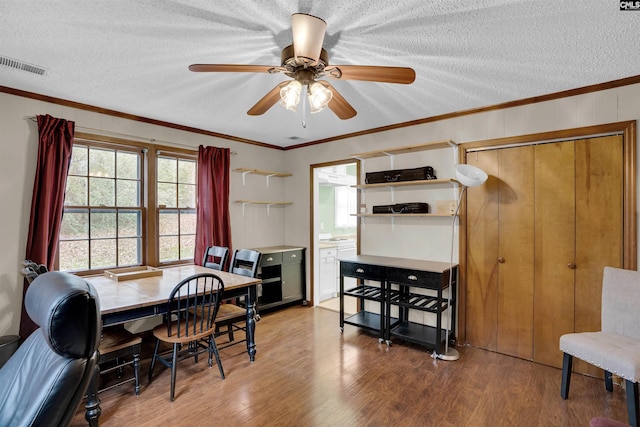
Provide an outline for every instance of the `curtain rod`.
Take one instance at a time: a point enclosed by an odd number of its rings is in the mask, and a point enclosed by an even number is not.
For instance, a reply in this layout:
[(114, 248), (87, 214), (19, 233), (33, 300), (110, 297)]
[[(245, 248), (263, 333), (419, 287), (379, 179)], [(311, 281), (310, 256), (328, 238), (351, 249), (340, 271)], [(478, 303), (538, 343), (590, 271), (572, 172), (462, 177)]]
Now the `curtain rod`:
[[(80, 126), (75, 126), (77, 129), (92, 132), (96, 132), (102, 134), (106, 136), (111, 136), (123, 138), (132, 138), (153, 143), (163, 144), (167, 144), (171, 146), (175, 146), (181, 148), (194, 149), (194, 147), (183, 144), (167, 141), (133, 135), (125, 134), (86, 127)], [(37, 123), (37, 116), (27, 116), (24, 118), (31, 121)], [(230, 151), (230, 154), (233, 156), (237, 155), (238, 153), (234, 151)]]

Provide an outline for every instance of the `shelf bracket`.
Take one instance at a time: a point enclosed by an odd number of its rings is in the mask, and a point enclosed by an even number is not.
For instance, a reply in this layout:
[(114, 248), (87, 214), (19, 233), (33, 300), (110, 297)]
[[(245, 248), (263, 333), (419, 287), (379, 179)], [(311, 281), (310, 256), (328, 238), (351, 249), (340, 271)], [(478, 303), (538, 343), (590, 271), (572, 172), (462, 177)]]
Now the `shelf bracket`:
[(266, 175), (266, 186), (269, 187), (269, 178), (273, 176), (275, 176), (278, 174), (268, 174), (270, 175)]
[[(242, 176), (243, 186), (245, 186), (245, 178), (247, 174), (251, 173), (251, 171), (244, 171), (243, 173), (242, 171)], [(244, 204), (243, 207), (244, 209)]]
[(395, 202), (394, 197), (394, 187), (390, 186), (391, 187), (388, 187), (390, 191), (391, 195), (391, 202), (393, 203)]
[(273, 205), (271, 204), (267, 204), (267, 216), (271, 215), (270, 214), (270, 207)]
[(395, 155), (392, 153), (387, 152), (383, 151), (382, 153), (389, 157), (390, 161), (390, 169), (394, 169), (394, 159)]
[(395, 231), (395, 217), (392, 217), (390, 218), (391, 222), (391, 230), (394, 231)]
[(245, 206), (249, 203), (244, 203), (243, 201), (242, 206), (242, 214), (244, 218), (245, 215)]

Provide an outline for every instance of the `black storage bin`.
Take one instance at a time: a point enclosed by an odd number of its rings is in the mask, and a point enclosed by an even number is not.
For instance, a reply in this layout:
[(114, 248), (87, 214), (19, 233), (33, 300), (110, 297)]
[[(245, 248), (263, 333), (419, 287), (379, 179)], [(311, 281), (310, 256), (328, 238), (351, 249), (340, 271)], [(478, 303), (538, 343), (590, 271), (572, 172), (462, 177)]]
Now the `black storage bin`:
[(429, 207), (428, 203), (418, 202), (412, 202), (410, 203), (400, 203), (391, 205), (387, 205), (373, 206), (373, 214), (406, 214), (429, 213)]
[(365, 173), (365, 183), (369, 184), (381, 183), (398, 182), (420, 180), (429, 180), (438, 179), (435, 175), (434, 170), (431, 166), (427, 166), (411, 169), (403, 169), (371, 172)]

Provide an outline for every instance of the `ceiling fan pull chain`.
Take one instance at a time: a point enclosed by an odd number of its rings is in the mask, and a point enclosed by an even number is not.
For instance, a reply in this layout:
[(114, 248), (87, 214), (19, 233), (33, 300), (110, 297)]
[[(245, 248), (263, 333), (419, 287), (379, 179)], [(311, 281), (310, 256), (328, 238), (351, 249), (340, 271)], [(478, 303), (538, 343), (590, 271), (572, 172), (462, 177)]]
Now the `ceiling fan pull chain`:
[(306, 107), (308, 100), (308, 94), (306, 94), (306, 91), (302, 91), (303, 93), (303, 97), (304, 99), (306, 95), (307, 100), (303, 99), (302, 102), (302, 127), (306, 129)]

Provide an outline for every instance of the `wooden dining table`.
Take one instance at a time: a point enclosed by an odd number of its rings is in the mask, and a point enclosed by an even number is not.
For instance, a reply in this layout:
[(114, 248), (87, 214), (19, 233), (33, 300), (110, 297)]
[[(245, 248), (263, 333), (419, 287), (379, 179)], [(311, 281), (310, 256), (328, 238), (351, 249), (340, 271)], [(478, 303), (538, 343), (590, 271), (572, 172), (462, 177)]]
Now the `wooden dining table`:
[[(84, 279), (93, 285), (98, 293), (102, 315), (103, 327), (121, 324), (131, 321), (152, 317), (166, 313), (169, 295), (176, 285), (183, 280), (193, 275), (203, 273), (211, 273), (219, 276), (224, 285), (224, 298), (245, 297), (247, 313), (247, 324), (246, 341), (250, 362), (254, 362), (256, 350), (255, 341), (255, 306), (257, 298), (257, 285), (261, 283), (260, 279), (239, 275), (195, 265), (182, 265), (159, 269), (158, 275), (122, 280), (116, 280), (105, 275), (84, 277)], [(85, 417), (90, 426), (97, 426), (101, 411), (97, 394), (99, 379), (99, 366), (96, 371), (88, 390), (85, 408)]]

